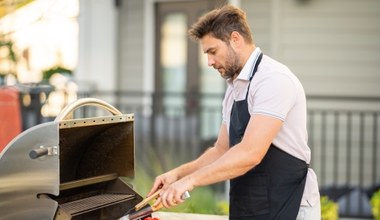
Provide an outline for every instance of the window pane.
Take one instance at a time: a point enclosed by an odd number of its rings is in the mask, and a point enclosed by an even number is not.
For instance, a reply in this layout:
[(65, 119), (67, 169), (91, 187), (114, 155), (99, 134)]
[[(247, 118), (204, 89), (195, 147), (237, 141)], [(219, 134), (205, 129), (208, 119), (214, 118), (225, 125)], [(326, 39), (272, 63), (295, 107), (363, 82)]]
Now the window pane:
[(163, 83), (162, 87), (165, 94), (164, 99), (164, 106), (171, 108), (183, 106), (185, 102), (184, 98), (180, 94), (184, 94), (186, 87), (186, 72), (187, 50), (187, 26), (186, 15), (182, 13), (170, 13), (164, 17), (163, 24), (161, 27), (161, 53), (160, 60), (163, 76)]
[(207, 55), (205, 55), (199, 46), (199, 68), (201, 72), (200, 75), (200, 85), (201, 101), (200, 99), (201, 107), (201, 135), (203, 139), (213, 139), (218, 135), (220, 123), (222, 120), (222, 116), (221, 112), (222, 106), (222, 100), (223, 98), (221, 94), (224, 94), (225, 84), (224, 80), (216, 70), (212, 68), (207, 65)]

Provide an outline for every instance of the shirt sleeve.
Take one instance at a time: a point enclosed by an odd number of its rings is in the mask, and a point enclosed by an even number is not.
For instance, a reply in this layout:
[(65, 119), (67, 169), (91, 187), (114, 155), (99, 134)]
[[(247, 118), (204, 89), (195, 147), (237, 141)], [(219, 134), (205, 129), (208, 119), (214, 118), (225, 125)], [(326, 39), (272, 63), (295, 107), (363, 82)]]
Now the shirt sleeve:
[(296, 96), (296, 89), (295, 85), (290, 77), (284, 74), (278, 73), (271, 73), (266, 77), (262, 79), (255, 85), (250, 90), (250, 94), (248, 100), (250, 102), (248, 106), (252, 106), (249, 110), (251, 114), (262, 114), (278, 118), (284, 122), (287, 115), (290, 110), (295, 104)]

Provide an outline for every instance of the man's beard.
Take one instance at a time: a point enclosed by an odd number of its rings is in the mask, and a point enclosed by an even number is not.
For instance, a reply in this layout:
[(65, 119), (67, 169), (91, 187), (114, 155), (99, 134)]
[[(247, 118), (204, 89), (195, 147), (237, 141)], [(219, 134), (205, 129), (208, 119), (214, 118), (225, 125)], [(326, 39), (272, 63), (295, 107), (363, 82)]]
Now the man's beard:
[(238, 75), (242, 68), (241, 67), (239, 64), (240, 63), (239, 60), (238, 56), (235, 51), (234, 51), (230, 45), (228, 45), (228, 49), (227, 54), (225, 66), (224, 68), (225, 72), (220, 75), (225, 79), (231, 79), (235, 78), (236, 75)]

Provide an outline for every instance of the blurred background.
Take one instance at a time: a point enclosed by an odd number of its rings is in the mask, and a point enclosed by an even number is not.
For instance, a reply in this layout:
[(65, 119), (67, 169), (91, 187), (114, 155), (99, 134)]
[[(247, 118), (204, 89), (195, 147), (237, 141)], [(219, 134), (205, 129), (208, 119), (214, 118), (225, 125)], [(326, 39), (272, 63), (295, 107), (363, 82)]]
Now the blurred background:
[[(226, 85), (217, 72), (207, 66), (207, 59), (198, 45), (187, 38), (187, 29), (200, 15), (213, 8), (228, 2), (238, 6), (246, 11), (256, 44), (268, 55), (284, 63), (299, 77), (305, 89), (308, 101), (308, 114), (309, 144), (312, 150), (312, 166), (318, 176), (321, 194), (333, 202), (340, 217), (367, 219), (373, 218), (371, 201), (380, 185), (380, 0), (143, 0), (0, 0), (0, 152), (16, 135), (38, 124), (53, 120), (64, 106), (80, 97), (95, 97), (110, 103), (122, 112), (135, 114), (136, 188), (143, 194), (148, 191), (155, 176), (187, 161), (194, 159), (215, 141), (221, 121), (221, 103)], [(219, 214), (226, 214), (226, 202), (228, 198), (228, 184), (221, 183), (197, 190), (194, 194), (205, 197), (202, 202), (184, 204), (178, 211)], [(78, 109), (77, 117), (89, 117), (99, 114), (96, 108)], [(380, 194), (376, 201), (380, 205)]]

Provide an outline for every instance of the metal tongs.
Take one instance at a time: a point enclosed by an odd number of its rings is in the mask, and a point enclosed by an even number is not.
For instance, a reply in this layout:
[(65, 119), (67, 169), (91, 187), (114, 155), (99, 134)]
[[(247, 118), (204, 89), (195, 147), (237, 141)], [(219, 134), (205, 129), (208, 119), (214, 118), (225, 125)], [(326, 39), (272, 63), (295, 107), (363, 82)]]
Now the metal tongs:
[[(155, 193), (148, 197), (143, 200), (134, 207), (134, 212), (133, 212), (122, 217), (120, 220), (134, 220), (139, 219), (152, 213), (159, 210), (163, 207), (162, 203), (157, 204), (159, 205), (153, 206), (149, 205), (149, 203), (153, 200), (158, 198), (161, 192), (161, 189), (155, 192)], [(184, 200), (190, 197), (190, 195), (188, 191), (187, 191), (180, 197)], [(131, 212), (133, 209), (127, 212), (127, 213)]]

